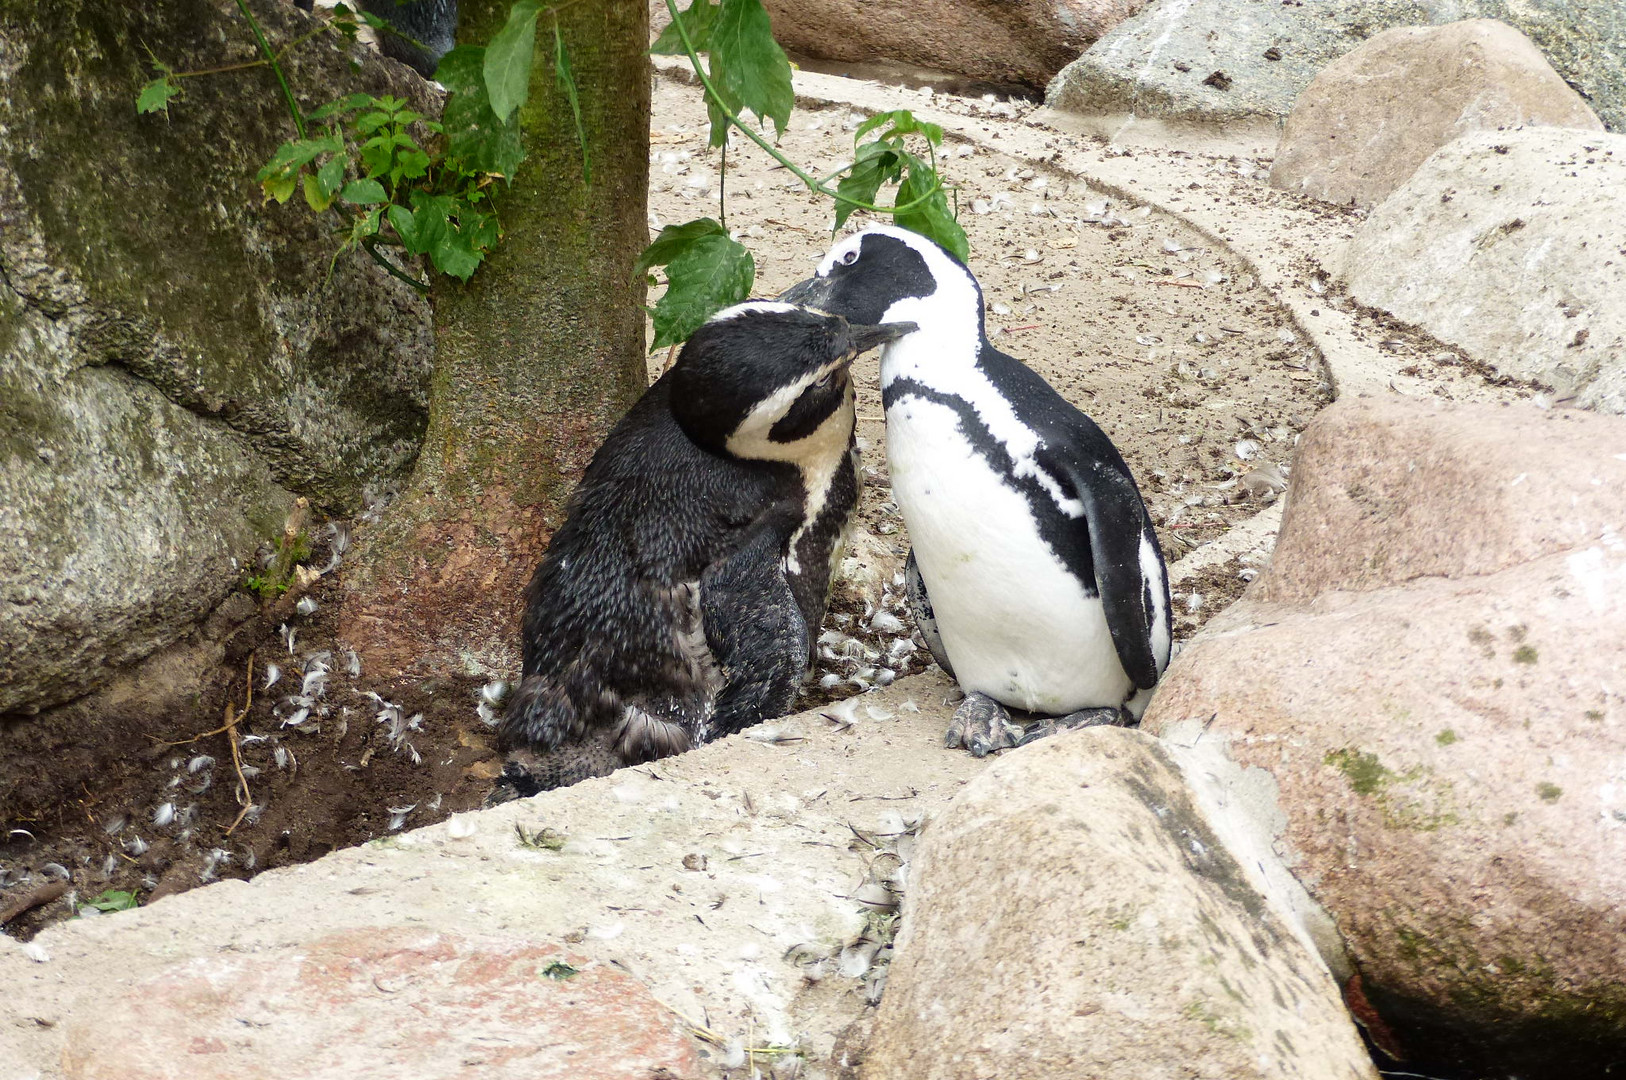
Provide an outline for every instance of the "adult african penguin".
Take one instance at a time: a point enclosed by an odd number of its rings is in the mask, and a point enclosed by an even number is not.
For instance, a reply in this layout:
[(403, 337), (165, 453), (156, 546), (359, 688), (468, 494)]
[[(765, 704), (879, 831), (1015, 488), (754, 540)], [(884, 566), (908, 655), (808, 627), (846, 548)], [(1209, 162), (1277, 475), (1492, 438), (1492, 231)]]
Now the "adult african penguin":
[[(878, 225), (843, 240), (828, 253), (812, 279), (792, 287), (782, 298), (865, 323), (912, 321), (920, 328), (887, 345), (880, 360), (888, 458), (894, 494), (911, 536), (910, 594), (927, 643), (967, 693), (945, 740), (981, 755), (1063, 727), (1136, 721), (1169, 660), (1171, 641), (1165, 563), (1143, 502), (1124, 459), (1099, 427), (1021, 362), (994, 347), (985, 335), (981, 289), (969, 269), (931, 240), (895, 227)], [(1024, 732), (1011, 721), (1010, 707), (1050, 719)]]
[(531, 793), (682, 751), (788, 711), (812, 659), (831, 579), (859, 491), (850, 364), (857, 354), (914, 329), (912, 325), (866, 326), (785, 303), (756, 301), (723, 310), (693, 333), (674, 364), (612, 430), (591, 461), (528, 588), (522, 624), (523, 673), (499, 726), (499, 745), (510, 755), (493, 802)]

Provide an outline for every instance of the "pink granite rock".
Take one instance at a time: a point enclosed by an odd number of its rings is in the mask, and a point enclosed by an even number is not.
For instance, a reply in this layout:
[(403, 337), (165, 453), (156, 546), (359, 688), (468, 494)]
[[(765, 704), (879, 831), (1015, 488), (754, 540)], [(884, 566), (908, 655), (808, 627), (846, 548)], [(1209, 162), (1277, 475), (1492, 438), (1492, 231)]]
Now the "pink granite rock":
[(1539, 49), (1517, 29), (1492, 19), (1475, 19), (1438, 26), (1400, 27), (1377, 34), (1325, 68), (1299, 96), (1287, 120), (1270, 179), (1271, 185), (1334, 203), (1376, 204), (1407, 180), (1431, 153), (1468, 131), (1532, 125), (1604, 130), (1601, 121), (1550, 65)]
[(1626, 1053), (1626, 551), (1626, 420), (1586, 414), (1389, 400), (1339, 402), (1318, 417), (1301, 442), (1274, 564), (1259, 584), (1190, 643), (1159, 689), (1144, 726), (1182, 749), (1205, 747), (1237, 768), (1236, 795), (1263, 782), (1275, 794), (1276, 849), (1335, 920), (1372, 1000), (1414, 1055), (1436, 1068), (1497, 1069), (1528, 1076), (1591, 1076)]
[(1104, 33), (1144, 6), (1147, 0), (973, 0), (950, 4), (937, 0), (766, 0), (777, 41), (793, 52), (823, 60), (850, 61), (891, 60), (989, 81), (1040, 89)]
[(484, 1080), (645, 1080), (699, 1076), (696, 1051), (676, 1020), (636, 979), (553, 947), (517, 940), (465, 939), (452, 935), (393, 927), (333, 935), (299, 947), (252, 954), (227, 953), (182, 963), (110, 999), (98, 1017), (76, 1021), (66, 1036), (62, 1072), (75, 1080), (291, 1080), (476, 1076)]

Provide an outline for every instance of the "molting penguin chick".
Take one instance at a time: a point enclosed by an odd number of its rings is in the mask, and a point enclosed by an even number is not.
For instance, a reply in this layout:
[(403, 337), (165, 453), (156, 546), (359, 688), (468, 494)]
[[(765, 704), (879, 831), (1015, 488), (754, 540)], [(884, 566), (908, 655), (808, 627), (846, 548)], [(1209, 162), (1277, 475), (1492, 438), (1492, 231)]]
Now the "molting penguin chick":
[[(935, 656), (967, 693), (945, 740), (980, 755), (1067, 727), (1136, 721), (1169, 660), (1171, 640), (1165, 563), (1137, 487), (1119, 452), (1097, 425), (1021, 362), (995, 348), (985, 336), (981, 288), (967, 268), (932, 240), (884, 225), (851, 236), (833, 247), (814, 276), (781, 297), (863, 322), (914, 320), (920, 328), (889, 345), (882, 354), (881, 373), (891, 483), (913, 543), (908, 581), (917, 619)], [(1012, 724), (1007, 706), (1050, 718), (1023, 733)]]
[(811, 660), (839, 548), (856, 504), (858, 485), (850, 363), (857, 354), (912, 330), (914, 326), (853, 326), (841, 317), (760, 300), (724, 310), (694, 332), (675, 362), (616, 426), (593, 457), (529, 586), (523, 620), (523, 675), (499, 728), (500, 745), (511, 754), (495, 799), (529, 794), (678, 752), (787, 712)]

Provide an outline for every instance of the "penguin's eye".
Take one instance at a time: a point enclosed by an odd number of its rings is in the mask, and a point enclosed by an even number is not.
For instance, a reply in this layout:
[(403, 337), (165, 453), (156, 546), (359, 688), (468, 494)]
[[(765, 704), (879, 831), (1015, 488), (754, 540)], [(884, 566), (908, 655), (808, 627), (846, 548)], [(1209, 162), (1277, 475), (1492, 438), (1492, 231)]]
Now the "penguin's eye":
[(859, 257), (859, 250), (855, 248), (848, 251), (841, 256), (839, 261), (843, 265), (851, 265), (857, 261)]

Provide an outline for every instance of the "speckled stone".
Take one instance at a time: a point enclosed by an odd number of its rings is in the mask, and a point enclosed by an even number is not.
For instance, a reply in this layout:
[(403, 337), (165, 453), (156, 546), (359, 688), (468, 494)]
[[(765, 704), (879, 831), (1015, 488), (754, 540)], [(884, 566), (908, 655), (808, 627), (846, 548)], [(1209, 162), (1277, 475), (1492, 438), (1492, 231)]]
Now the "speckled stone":
[(648, 1080), (652, 1077), (689, 1078), (698, 1074), (697, 1051), (676, 1020), (635, 978), (561, 949), (518, 940), (474, 938), (396, 927), (342, 932), (298, 946), (244, 954), (227, 952), (182, 963), (138, 983), (69, 1030), (62, 1055), (63, 1074), (73, 1080), (255, 1080), (478, 1076), (483, 1080)]

